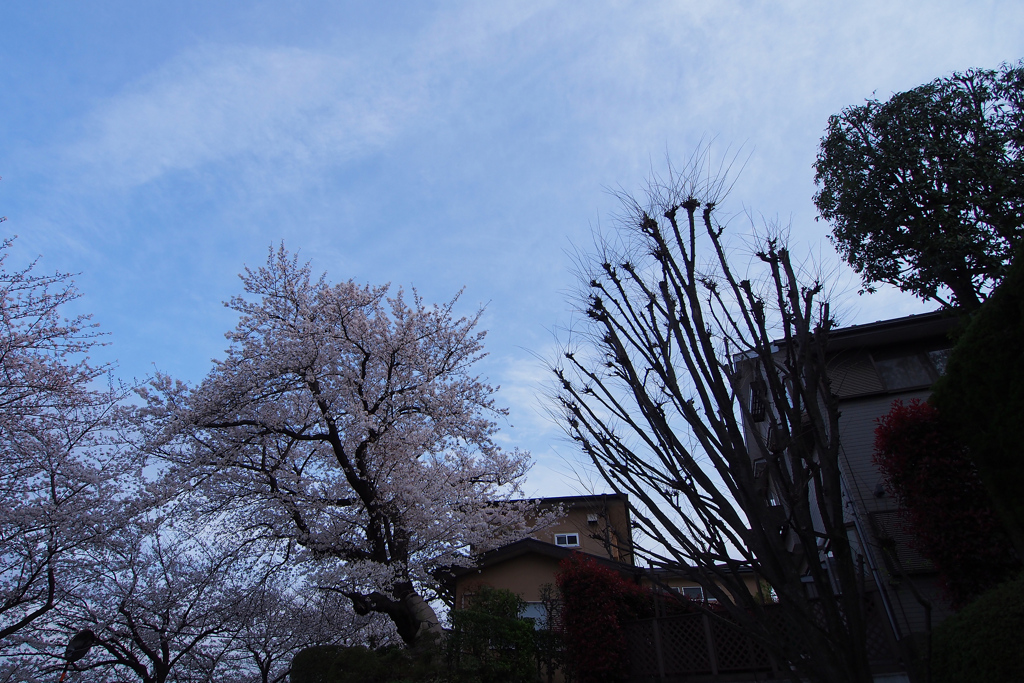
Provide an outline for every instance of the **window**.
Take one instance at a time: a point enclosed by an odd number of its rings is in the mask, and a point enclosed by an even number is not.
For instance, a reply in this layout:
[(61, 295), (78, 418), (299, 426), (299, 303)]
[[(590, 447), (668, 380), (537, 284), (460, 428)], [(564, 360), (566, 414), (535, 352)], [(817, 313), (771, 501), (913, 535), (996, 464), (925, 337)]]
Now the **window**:
[(579, 536), (576, 532), (571, 534), (555, 534), (555, 544), (559, 546), (568, 547), (579, 547)]
[(686, 597), (692, 600), (699, 601), (703, 601), (704, 597), (702, 587), (698, 586), (689, 586), (685, 587), (678, 587), (675, 589)]
[(525, 602), (523, 610), (520, 614), (520, 618), (528, 618), (533, 620), (535, 630), (542, 630), (548, 628), (548, 614), (543, 602)]
[(930, 384), (932, 379), (920, 357), (916, 355), (908, 355), (900, 357), (885, 359), (876, 359), (876, 366), (887, 388), (891, 391), (917, 386), (926, 386)]
[(942, 349), (920, 353), (896, 352), (890, 351), (873, 354), (876, 368), (886, 387), (890, 391), (927, 386), (944, 373), (950, 350)]
[(765, 420), (766, 414), (766, 405), (767, 389), (766, 384), (763, 379), (757, 378), (752, 381), (750, 385), (750, 391), (749, 410), (751, 418), (753, 422), (761, 422)]
[(767, 460), (764, 458), (757, 458), (752, 462), (753, 470), (753, 475), (755, 479), (759, 478), (766, 474), (767, 470)]

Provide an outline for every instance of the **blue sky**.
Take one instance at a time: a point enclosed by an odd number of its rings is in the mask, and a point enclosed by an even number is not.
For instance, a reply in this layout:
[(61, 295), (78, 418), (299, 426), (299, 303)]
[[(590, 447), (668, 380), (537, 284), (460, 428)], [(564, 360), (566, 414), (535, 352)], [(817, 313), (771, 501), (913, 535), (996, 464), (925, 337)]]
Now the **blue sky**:
[[(536, 400), (546, 375), (538, 358), (552, 354), (555, 328), (568, 322), (572, 245), (586, 247), (617, 205), (607, 188), (635, 189), (670, 156), (680, 161), (709, 138), (717, 155), (741, 148), (747, 162), (725, 209), (790, 223), (793, 243), (831, 260), (825, 224), (814, 222), (812, 161), (829, 115), (875, 94), (881, 98), (950, 72), (1024, 58), (1024, 6), (1017, 2), (694, 2), (393, 2), (384, 7), (354, 2), (136, 2), (9, 2), (0, 7), (0, 211), (4, 234), (20, 235), (9, 268), (41, 254), (41, 269), (78, 272), (82, 311), (92, 312), (111, 342), (96, 357), (116, 362), (120, 376), (142, 378), (157, 369), (196, 383), (223, 349), (234, 318), (220, 303), (239, 291), (238, 271), (264, 262), (268, 246), (282, 241), (332, 278), (416, 288), (429, 301), (448, 300), (464, 286), (463, 312), (485, 303), (489, 356), (480, 367), (512, 412), (503, 430), (505, 444), (530, 449), (539, 461), (526, 488), (529, 494), (568, 494), (582, 488), (568, 473), (576, 456)], [(842, 322), (863, 322), (927, 309), (897, 292), (840, 300)], [(741, 215), (733, 229), (748, 230)]]

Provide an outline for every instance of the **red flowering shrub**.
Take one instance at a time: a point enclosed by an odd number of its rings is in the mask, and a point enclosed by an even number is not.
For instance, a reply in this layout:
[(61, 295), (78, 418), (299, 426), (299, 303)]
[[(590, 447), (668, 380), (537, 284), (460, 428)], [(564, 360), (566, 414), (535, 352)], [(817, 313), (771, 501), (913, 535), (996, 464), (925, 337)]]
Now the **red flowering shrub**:
[(959, 607), (1011, 575), (1020, 565), (1009, 549), (1009, 542), (992, 510), (989, 498), (970, 459), (934, 406), (913, 399), (908, 406), (896, 400), (889, 414), (879, 419), (876, 435), (874, 459), (886, 479), (887, 486), (904, 510), (910, 528), (917, 540), (915, 548), (934, 563), (954, 607)]
[[(624, 622), (654, 616), (654, 599), (651, 591), (622, 576), (617, 572), (600, 564), (592, 557), (579, 553), (575, 553), (562, 561), (556, 580), (562, 599), (562, 631), (566, 660), (570, 674), (577, 683), (595, 683), (624, 680), (629, 663), (623, 627)], [(695, 609), (687, 598), (670, 596), (663, 604), (668, 613), (681, 613)]]
[(626, 643), (621, 625), (623, 621), (648, 615), (643, 611), (642, 589), (622, 577), (619, 573), (598, 564), (594, 559), (579, 553), (575, 553), (563, 561), (556, 579), (563, 599), (562, 623), (564, 647), (568, 666), (577, 683), (622, 680), (626, 672)]

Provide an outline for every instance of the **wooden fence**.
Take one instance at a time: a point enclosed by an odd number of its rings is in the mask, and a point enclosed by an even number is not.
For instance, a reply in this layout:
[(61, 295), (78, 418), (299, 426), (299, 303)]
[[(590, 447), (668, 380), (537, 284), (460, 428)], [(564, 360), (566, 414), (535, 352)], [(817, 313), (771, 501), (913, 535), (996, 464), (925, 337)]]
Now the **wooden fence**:
[(746, 672), (772, 673), (775, 667), (765, 650), (731, 624), (705, 613), (696, 613), (641, 620), (626, 625), (626, 635), (630, 657), (630, 680), (637, 683), (645, 681), (679, 681), (693, 677), (716, 676), (727, 673)]
[[(630, 658), (630, 683), (686, 683), (704, 680), (763, 680), (781, 677), (779, 667), (764, 648), (749, 637), (726, 617), (703, 612), (635, 621), (624, 626)], [(867, 646), (872, 668), (876, 673), (897, 671), (901, 669), (897, 648), (875, 600), (867, 602)]]

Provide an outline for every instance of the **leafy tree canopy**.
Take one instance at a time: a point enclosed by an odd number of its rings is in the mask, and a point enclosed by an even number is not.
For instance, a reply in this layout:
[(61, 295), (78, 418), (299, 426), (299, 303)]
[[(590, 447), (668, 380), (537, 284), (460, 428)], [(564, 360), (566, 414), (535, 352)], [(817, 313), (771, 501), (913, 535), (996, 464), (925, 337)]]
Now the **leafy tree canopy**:
[(934, 633), (932, 672), (937, 683), (964, 683), (970, 681), (985, 681), (989, 683), (1002, 683), (1020, 680), (1020, 663), (1024, 657), (1024, 638), (1020, 637), (1024, 629), (1024, 574), (990, 590), (970, 605), (941, 624)]
[(1024, 193), (1022, 147), (1024, 140), (1024, 61), (995, 70), (976, 69), (939, 79), (894, 96), (887, 101), (869, 100), (862, 106), (852, 106), (831, 117), (814, 166), (819, 190), (813, 198), (821, 216), (833, 226), (832, 240), (846, 260), (861, 275), (868, 292), (878, 283), (889, 283), (920, 297), (970, 309), (976, 308), (1004, 274), (1015, 245), (1024, 233)]

